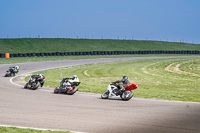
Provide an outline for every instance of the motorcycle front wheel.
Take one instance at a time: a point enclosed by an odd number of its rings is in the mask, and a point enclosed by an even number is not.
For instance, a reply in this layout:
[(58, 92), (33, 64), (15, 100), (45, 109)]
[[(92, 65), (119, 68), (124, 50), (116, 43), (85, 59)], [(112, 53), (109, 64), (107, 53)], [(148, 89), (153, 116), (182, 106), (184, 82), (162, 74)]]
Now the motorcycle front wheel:
[(34, 90), (38, 89), (38, 88), (40, 85), (40, 83), (34, 84), (36, 83), (32, 83), (31, 86), (30, 90), (31, 89)]
[(108, 90), (104, 92), (101, 96), (102, 99), (108, 99), (109, 95), (109, 91)]
[(67, 90), (67, 94), (69, 95), (73, 95), (75, 93), (77, 93), (75, 92), (79, 89), (76, 87), (75, 88), (71, 90)]
[(12, 77), (16, 75), (13, 73), (10, 74), (11, 78)]
[(121, 99), (125, 101), (126, 101), (130, 100), (133, 96), (133, 92), (131, 91), (126, 91), (121, 94), (123, 95), (120, 95)]

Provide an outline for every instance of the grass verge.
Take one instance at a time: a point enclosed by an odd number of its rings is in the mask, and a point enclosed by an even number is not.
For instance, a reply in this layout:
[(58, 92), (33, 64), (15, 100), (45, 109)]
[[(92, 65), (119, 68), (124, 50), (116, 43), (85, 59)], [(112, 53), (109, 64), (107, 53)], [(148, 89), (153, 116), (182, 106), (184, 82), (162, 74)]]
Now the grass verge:
[(73, 75), (73, 74), (77, 74), (81, 82), (79, 87), (79, 91), (98, 93), (103, 93), (106, 89), (108, 84), (113, 81), (121, 79), (125, 75), (129, 77), (130, 82), (139, 84), (138, 89), (134, 91), (135, 93), (135, 97), (154, 98), (161, 99), (174, 100), (185, 101), (200, 102), (200, 57), (194, 57), (190, 58), (185, 58), (165, 59), (143, 60), (138, 60), (115, 62), (103, 63), (82, 65), (78, 66), (66, 67), (53, 69), (42, 71), (46, 76), (45, 86), (52, 87), (58, 86), (63, 77), (69, 77)]
[(43, 130), (28, 129), (17, 128), (15, 127), (0, 127), (0, 133), (72, 133), (68, 131), (57, 131)]

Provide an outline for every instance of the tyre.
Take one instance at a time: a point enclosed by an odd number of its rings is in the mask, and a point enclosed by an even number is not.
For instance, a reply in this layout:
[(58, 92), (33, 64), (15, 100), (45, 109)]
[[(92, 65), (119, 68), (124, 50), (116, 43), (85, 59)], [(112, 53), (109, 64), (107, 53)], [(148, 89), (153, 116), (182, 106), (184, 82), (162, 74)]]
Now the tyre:
[(133, 92), (131, 91), (126, 91), (121, 94), (123, 95), (120, 95), (121, 99), (125, 101), (126, 101), (130, 100), (133, 96)]
[(38, 89), (38, 88), (40, 85), (39, 81), (35, 86), (35, 83), (32, 83), (31, 85), (31, 89), (34, 90)]
[(28, 87), (27, 88), (28, 84), (27, 82), (24, 87), (24, 89), (27, 89)]
[(109, 95), (109, 91), (108, 90), (104, 92), (101, 96), (102, 99), (108, 99)]
[(67, 93), (68, 95), (72, 95), (76, 92), (78, 88), (76, 87), (71, 91), (68, 90)]
[(11, 78), (12, 77), (16, 75), (13, 73), (10, 74)]
[(38, 87), (33, 87), (30, 89), (34, 90), (38, 89)]
[(59, 93), (59, 87), (56, 87), (54, 90), (55, 95), (56, 94)]

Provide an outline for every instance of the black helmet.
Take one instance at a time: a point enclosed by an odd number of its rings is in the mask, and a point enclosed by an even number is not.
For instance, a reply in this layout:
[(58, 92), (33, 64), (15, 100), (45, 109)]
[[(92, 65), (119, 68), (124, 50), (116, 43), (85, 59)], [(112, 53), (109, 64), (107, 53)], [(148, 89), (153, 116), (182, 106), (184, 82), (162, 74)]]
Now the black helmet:
[(122, 81), (124, 81), (128, 79), (128, 77), (127, 76), (123, 76)]

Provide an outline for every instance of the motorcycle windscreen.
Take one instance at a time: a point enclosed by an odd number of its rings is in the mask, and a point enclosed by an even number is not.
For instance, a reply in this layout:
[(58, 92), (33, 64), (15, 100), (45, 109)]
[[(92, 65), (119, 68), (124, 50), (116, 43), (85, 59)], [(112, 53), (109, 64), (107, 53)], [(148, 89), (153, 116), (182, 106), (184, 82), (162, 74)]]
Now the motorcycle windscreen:
[(125, 87), (125, 91), (127, 91), (137, 89), (138, 85), (136, 84), (131, 83), (129, 84)]

